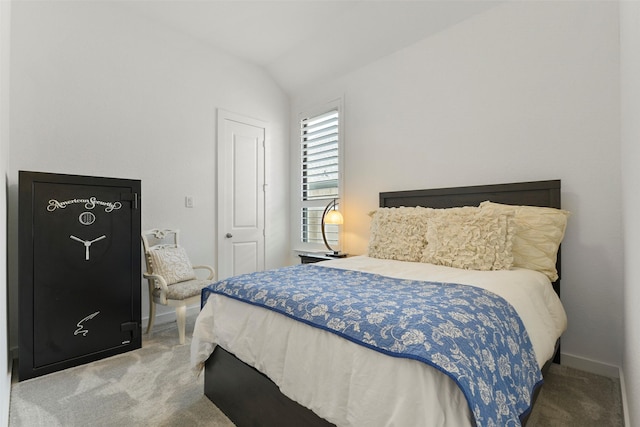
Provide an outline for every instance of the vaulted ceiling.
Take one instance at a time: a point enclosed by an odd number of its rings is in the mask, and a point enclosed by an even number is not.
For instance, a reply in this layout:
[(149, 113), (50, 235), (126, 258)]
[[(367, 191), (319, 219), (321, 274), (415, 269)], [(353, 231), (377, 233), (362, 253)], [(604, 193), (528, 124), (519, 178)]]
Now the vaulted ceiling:
[(391, 0), (338, 1), (322, 0), (276, 1), (270, 0), (252, 1), (194, 0), (134, 1), (128, 0), (125, 5), (146, 16), (264, 68), (284, 90), (290, 93), (302, 87), (347, 73), (416, 42), (500, 3), (496, 1), (428, 0), (401, 1)]

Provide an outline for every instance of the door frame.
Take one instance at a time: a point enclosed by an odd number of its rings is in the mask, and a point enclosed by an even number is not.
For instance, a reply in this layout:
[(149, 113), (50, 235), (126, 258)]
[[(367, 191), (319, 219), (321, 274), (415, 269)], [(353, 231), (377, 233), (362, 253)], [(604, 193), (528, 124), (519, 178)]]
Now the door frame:
[(266, 210), (267, 203), (266, 156), (266, 142), (268, 129), (267, 125), (264, 121), (218, 108), (217, 111), (217, 144), (216, 148), (217, 164), (217, 187), (216, 210), (217, 219), (216, 244), (217, 251), (216, 264), (217, 278), (220, 279), (230, 276), (228, 273), (230, 267), (224, 265), (224, 245), (226, 240), (225, 233), (225, 222), (228, 217), (229, 211), (224, 208), (227, 204), (223, 201), (226, 186), (231, 185), (226, 181), (227, 173), (226, 175), (228, 165), (224, 162), (223, 151), (223, 146), (225, 134), (225, 121), (232, 121), (263, 129), (264, 133), (264, 138), (262, 146), (263, 189), (257, 189), (263, 192), (263, 201), (262, 206), (260, 206), (263, 224), (263, 232), (262, 247), (258, 249), (262, 254), (262, 265), (258, 267), (264, 270), (266, 263), (266, 229), (267, 225)]

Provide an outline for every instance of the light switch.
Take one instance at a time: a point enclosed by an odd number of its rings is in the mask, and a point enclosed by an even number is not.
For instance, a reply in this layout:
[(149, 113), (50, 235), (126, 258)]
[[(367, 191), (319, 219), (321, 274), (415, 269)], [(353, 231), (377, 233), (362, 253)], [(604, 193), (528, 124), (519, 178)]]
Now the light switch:
[(193, 196), (185, 196), (185, 207), (189, 208), (193, 208), (194, 206), (194, 201)]

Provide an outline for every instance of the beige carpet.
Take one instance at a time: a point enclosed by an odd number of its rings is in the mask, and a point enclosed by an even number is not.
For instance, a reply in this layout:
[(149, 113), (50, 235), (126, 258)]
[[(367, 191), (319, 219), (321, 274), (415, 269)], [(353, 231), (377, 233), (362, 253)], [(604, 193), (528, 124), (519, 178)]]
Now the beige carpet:
[[(185, 345), (179, 345), (175, 324), (157, 326), (152, 338), (145, 337), (141, 349), (82, 366), (14, 384), (11, 391), (10, 427), (135, 426), (196, 426), (226, 427), (234, 425), (203, 394), (203, 377), (196, 378), (189, 369), (189, 338)], [(561, 366), (553, 365), (527, 426), (532, 427), (574, 426), (613, 427), (623, 426), (623, 421), (619, 381)], [(187, 327), (188, 336), (192, 330), (194, 318), (190, 318)]]
[(620, 427), (624, 426), (624, 421), (621, 392), (619, 379), (601, 376), (555, 364), (551, 366), (529, 420), (526, 427)]
[[(198, 379), (189, 369), (190, 338), (185, 345), (179, 345), (177, 327), (173, 324), (156, 326), (151, 338), (143, 335), (143, 348), (67, 370), (12, 384), (9, 426), (37, 427), (106, 426), (206, 426), (225, 427), (234, 425), (204, 396), (203, 374)], [(192, 331), (194, 319), (189, 319), (187, 333), (188, 337)]]

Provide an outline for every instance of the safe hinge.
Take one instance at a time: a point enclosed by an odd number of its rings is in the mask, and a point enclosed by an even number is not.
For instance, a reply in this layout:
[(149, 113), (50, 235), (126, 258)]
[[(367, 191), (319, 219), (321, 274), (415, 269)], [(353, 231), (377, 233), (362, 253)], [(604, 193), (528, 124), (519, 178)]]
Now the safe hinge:
[(123, 201), (130, 201), (131, 203), (131, 208), (137, 211), (139, 202), (139, 197), (138, 193), (133, 192), (135, 193), (121, 193), (119, 198)]

